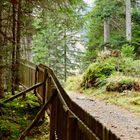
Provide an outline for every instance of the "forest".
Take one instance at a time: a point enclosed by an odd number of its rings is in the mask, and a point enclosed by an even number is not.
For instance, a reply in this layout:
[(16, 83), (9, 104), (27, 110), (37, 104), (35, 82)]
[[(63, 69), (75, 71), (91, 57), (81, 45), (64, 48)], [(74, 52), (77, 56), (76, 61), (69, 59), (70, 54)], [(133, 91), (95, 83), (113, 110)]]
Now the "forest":
[[(37, 98), (31, 95), (26, 97), (25, 99), (17, 99), (4, 105), (1, 104), (5, 100), (15, 95), (24, 88), (21, 86), (20, 82), (22, 70), (20, 66), (21, 62), (25, 61), (30, 62), (36, 65), (42, 64), (47, 66), (53, 70), (56, 76), (64, 88), (67, 92), (72, 91), (91, 99), (96, 98), (105, 102), (122, 107), (132, 113), (140, 113), (140, 47), (140, 0), (58, 0), (1, 0), (0, 2), (0, 140), (16, 140), (24, 129), (25, 129), (37, 113), (41, 108)], [(40, 121), (35, 130), (31, 131), (27, 140), (49, 139), (49, 117), (47, 116), (45, 122)]]

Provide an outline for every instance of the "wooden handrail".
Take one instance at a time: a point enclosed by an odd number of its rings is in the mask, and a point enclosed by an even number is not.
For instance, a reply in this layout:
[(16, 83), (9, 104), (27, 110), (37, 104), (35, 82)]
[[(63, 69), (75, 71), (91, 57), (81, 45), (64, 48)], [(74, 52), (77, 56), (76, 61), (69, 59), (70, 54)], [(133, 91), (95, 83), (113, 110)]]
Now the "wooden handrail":
[(48, 107), (51, 102), (56, 96), (56, 92), (55, 89), (52, 95), (47, 102), (47, 103), (44, 104), (40, 111), (39, 111), (34, 119), (30, 125), (26, 128), (18, 139), (19, 140), (23, 140), (28, 133), (39, 120), (41, 116), (42, 114), (43, 116), (43, 114)]
[(3, 104), (11, 101), (19, 97), (28, 92), (29, 92), (34, 89), (39, 87), (39, 86), (43, 85), (43, 82), (41, 83), (36, 84), (29, 88), (23, 91), (22, 91), (19, 93), (15, 95), (8, 99), (4, 100), (1, 104)]
[[(63, 140), (97, 140), (101, 139), (108, 140), (119, 140), (119, 138), (109, 130), (105, 127), (97, 120), (92, 116), (85, 111), (78, 105), (73, 101), (70, 98), (67, 94), (57, 78), (54, 73), (53, 70), (46, 66), (41, 64), (38, 66), (32, 64), (32, 67), (28, 66), (30, 64), (26, 64), (24, 69), (28, 68), (33, 70), (34, 71), (35, 77), (35, 83), (38, 82), (42, 82), (39, 80), (43, 81), (41, 89), (38, 89), (38, 91), (37, 96), (39, 93), (39, 96), (43, 98), (42, 99), (44, 106), (47, 104), (47, 108), (48, 106), (50, 110), (50, 122), (51, 120), (50, 129), (51, 133), (50, 134), (50, 140), (55, 140), (57, 136), (57, 138)], [(48, 102), (46, 103), (46, 95), (52, 97), (50, 90), (52, 87), (52, 83), (56, 90), (56, 98), (54, 98), (50, 101), (48, 98), (49, 104)], [(31, 125), (25, 130), (23, 135), (25, 136), (27, 132), (28, 131), (32, 128), (33, 124), (39, 119), (40, 115), (37, 115), (35, 121), (33, 121)], [(61, 126), (59, 125), (63, 125), (62, 126), (64, 132), (61, 132)], [(41, 113), (43, 113), (44, 109), (43, 109)], [(22, 64), (24, 67), (24, 62)], [(27, 82), (25, 81), (23, 80), (23, 82)], [(24, 83), (22, 84), (26, 84), (28, 83)], [(30, 71), (31, 70), (27, 71), (30, 72)], [(18, 139), (21, 140), (23, 139)]]

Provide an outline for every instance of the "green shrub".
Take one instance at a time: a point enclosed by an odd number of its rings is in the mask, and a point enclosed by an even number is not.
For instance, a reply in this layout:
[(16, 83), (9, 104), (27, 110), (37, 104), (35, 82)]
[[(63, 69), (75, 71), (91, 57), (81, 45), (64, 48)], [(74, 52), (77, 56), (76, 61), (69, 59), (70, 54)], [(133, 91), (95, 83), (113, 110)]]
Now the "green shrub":
[(12, 121), (7, 119), (7, 117), (3, 117), (3, 120), (0, 120), (0, 138), (3, 138), (8, 137), (12, 135), (13, 138), (13, 135), (17, 137), (14, 139), (18, 139), (17, 138), (21, 132), (20, 131), (17, 125), (15, 125)]
[(106, 90), (107, 91), (113, 91), (122, 92), (126, 90), (129, 90), (140, 91), (140, 88), (138, 79), (132, 77), (128, 77), (118, 74), (120, 75), (112, 75), (107, 79)]
[(123, 57), (122, 59), (121, 57), (119, 64), (120, 62), (119, 68), (120, 68), (122, 73), (126, 76), (131, 76), (138, 77), (140, 74), (140, 60), (134, 60), (130, 57)]
[(131, 65), (131, 75), (136, 76), (136, 77), (140, 76), (140, 60), (134, 60)]
[(134, 60), (133, 58), (129, 57), (122, 57), (114, 58), (116, 57), (111, 57), (105, 60), (107, 64), (108, 63), (111, 64), (115, 66), (115, 70), (119, 72), (122, 72), (124, 75), (129, 76), (134, 76), (136, 77), (140, 75), (140, 60)]
[(4, 120), (0, 120), (0, 138), (2, 138), (4, 136), (9, 136), (11, 134), (11, 130), (9, 128), (9, 123)]
[(115, 71), (115, 66), (113, 64), (105, 63), (107, 62), (99, 63), (101, 62), (98, 62), (91, 64), (86, 71), (83, 78), (82, 86), (87, 88), (91, 87), (95, 87), (101, 85), (99, 84), (107, 83), (104, 80), (109, 76)]
[(134, 58), (135, 56), (134, 48), (135, 49), (134, 47), (127, 44), (126, 44), (122, 46), (121, 51), (123, 57), (129, 57)]
[(82, 81), (82, 75), (78, 75), (80, 76), (74, 76), (68, 77), (67, 81), (66, 82), (65, 86), (67, 90), (79, 90), (80, 89), (80, 85)]
[[(83, 79), (81, 86), (85, 88), (95, 87), (104, 86), (108, 83), (107, 78), (114, 73), (118, 72), (125, 76), (129, 76), (138, 77), (140, 74), (140, 60), (134, 60), (135, 55), (134, 50), (134, 46), (124, 45), (121, 50), (122, 55), (121, 55), (117, 57), (109, 56), (103, 59), (99, 56), (94, 63), (90, 64), (88, 68), (87, 69), (84, 74)], [(111, 83), (110, 84), (111, 86)]]

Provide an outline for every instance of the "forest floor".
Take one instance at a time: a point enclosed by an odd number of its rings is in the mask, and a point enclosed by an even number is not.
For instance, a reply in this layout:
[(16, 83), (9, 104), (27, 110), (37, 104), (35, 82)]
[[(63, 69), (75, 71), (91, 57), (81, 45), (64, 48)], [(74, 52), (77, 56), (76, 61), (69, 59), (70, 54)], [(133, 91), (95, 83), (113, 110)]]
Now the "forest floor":
[[(140, 106), (139, 101), (140, 103), (140, 97), (139, 93), (122, 93), (118, 94), (118, 93), (99, 94), (95, 93), (96, 92), (92, 90), (87, 92), (86, 93), (86, 94), (81, 93), (72, 91), (68, 91), (69, 95), (72, 99), (73, 100), (85, 110), (93, 116), (119, 137), (123, 140), (140, 140)], [(31, 122), (34, 118), (36, 114), (40, 109), (40, 105), (36, 97), (32, 95), (28, 95), (24, 101), (22, 98), (16, 99), (10, 102), (5, 104), (4, 106), (0, 107), (0, 140), (16, 140), (25, 129)], [(26, 140), (45, 140), (49, 139), (49, 120), (47, 116), (45, 122), (41, 122), (41, 121), (34, 127), (26, 138)], [(8, 98), (12, 95), (7, 95), (6, 98)]]
[[(40, 105), (37, 98), (33, 95), (30, 95), (23, 99), (22, 98), (16, 99), (8, 103), (5, 103), (3, 107), (2, 105), (0, 108), (0, 140), (17, 140), (18, 138), (25, 129), (28, 125), (29, 126), (32, 121), (37, 113), (40, 109)], [(47, 116), (46, 117), (45, 121), (39, 121), (34, 128), (33, 128), (25, 139), (26, 140), (48, 140), (49, 138), (49, 120)], [(6, 99), (7, 98), (11, 97), (11, 95), (6, 95)]]
[[(107, 96), (101, 99), (96, 97), (95, 94), (85, 95), (84, 93), (84, 95), (78, 92), (70, 91), (68, 91), (69, 95), (72, 99), (73, 100), (85, 110), (93, 116), (103, 124), (109, 129), (117, 135), (122, 140), (140, 140), (140, 115), (139, 108), (140, 110), (140, 105), (137, 105), (136, 110), (130, 107), (125, 105), (126, 106), (118, 105), (120, 104), (116, 105), (112, 104), (109, 100), (105, 100), (106, 97), (107, 99)], [(110, 96), (110, 100), (114, 100), (113, 97)], [(126, 99), (125, 97), (124, 99)], [(126, 101), (127, 103), (127, 100)]]

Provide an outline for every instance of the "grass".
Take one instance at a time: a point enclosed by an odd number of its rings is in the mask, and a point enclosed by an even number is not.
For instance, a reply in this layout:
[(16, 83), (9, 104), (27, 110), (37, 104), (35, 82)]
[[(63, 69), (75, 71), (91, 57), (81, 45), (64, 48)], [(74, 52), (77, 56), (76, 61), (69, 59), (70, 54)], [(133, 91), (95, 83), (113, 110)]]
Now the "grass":
[[(78, 90), (81, 94), (82, 93), (91, 98), (97, 98), (101, 100), (103, 100), (108, 103), (118, 105), (116, 106), (121, 106), (121, 107), (126, 109), (130, 111), (131, 112), (136, 113), (140, 113), (140, 92), (131, 90), (125, 90), (122, 92), (112, 91), (108, 91), (106, 90), (106, 86), (95, 88), (88, 88), (82, 89), (80, 86), (80, 84), (82, 80), (82, 76), (74, 76), (76, 77), (71, 77), (67, 80), (66, 85), (66, 90), (72, 91), (72, 90), (77, 92)], [(113, 80), (120, 81), (117, 78), (119, 77), (116, 77), (111, 80), (112, 82)], [(126, 81), (124, 82), (129, 82), (129, 80), (128, 81), (124, 80)], [(127, 78), (129, 79), (129, 77)]]
[(104, 90), (106, 89), (102, 88), (101, 89), (95, 88), (89, 88), (91, 89), (87, 89), (83, 90), (83, 93), (87, 96), (91, 98), (97, 98), (101, 100), (103, 100), (108, 103), (117, 105), (130, 111), (131, 112), (136, 113), (140, 113), (140, 92), (129, 91), (125, 91), (121, 93), (117, 92), (108, 92)]
[(80, 90), (81, 86), (80, 88), (80, 84), (82, 83), (82, 75), (77, 75), (79, 76), (72, 76), (68, 78), (65, 84), (66, 91), (67, 90), (72, 90), (70, 91), (75, 90), (73, 91), (77, 90)]
[[(33, 95), (29, 95), (24, 100), (20, 98), (18, 99), (16, 99), (8, 103), (4, 104), (4, 106), (2, 107), (0, 107), (0, 140), (16, 140), (25, 129), (31, 122), (34, 118), (37, 113), (40, 109), (40, 105), (38, 102), (37, 98)], [(26, 140), (47, 140), (49, 136), (49, 120), (47, 119), (46, 118), (45, 122), (40, 124), (40, 122), (34, 127), (26, 138)], [(9, 95), (6, 95), (6, 98), (8, 98), (12, 95), (7, 94)]]

